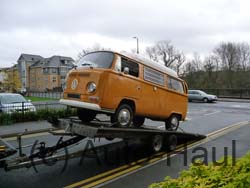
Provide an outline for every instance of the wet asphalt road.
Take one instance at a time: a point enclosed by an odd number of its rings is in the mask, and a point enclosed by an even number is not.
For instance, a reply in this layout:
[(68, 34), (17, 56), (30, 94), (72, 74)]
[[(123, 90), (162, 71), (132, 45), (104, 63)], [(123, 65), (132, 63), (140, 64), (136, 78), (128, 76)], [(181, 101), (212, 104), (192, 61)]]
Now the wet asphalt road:
[[(84, 158), (83, 163), (79, 166), (80, 158), (69, 160), (66, 169), (62, 174), (61, 172), (66, 162), (58, 162), (52, 166), (42, 165), (37, 167), (38, 173), (35, 172), (33, 168), (15, 170), (8, 172), (0, 169), (0, 187), (6, 188), (15, 187), (63, 187), (78, 181), (94, 176), (98, 174), (117, 167), (127, 162), (122, 158), (118, 160), (114, 151), (109, 151), (108, 161), (106, 161), (104, 154), (101, 152), (99, 157), (102, 164), (98, 164), (97, 159)], [(216, 103), (210, 103), (206, 104), (202, 103), (189, 103), (189, 110), (187, 120), (181, 124), (181, 128), (188, 132), (203, 134), (207, 134), (227, 126), (240, 122), (250, 120), (250, 103), (222, 102), (218, 102)], [(177, 176), (180, 170), (187, 167), (182, 163), (183, 159), (183, 155), (177, 155), (171, 159), (171, 166), (167, 166), (164, 161), (143, 169), (103, 186), (104, 187), (146, 187), (153, 182), (161, 181), (168, 175), (173, 177)], [(241, 156), (247, 152), (250, 148), (249, 144), (250, 138), (249, 139), (250, 128), (248, 125), (233, 132), (220, 137), (202, 145), (211, 153), (211, 148), (214, 147), (218, 148), (216, 155), (218, 158), (223, 155), (223, 147), (229, 147), (229, 154), (232, 147), (232, 140), (236, 140), (236, 152), (237, 156)], [(58, 140), (58, 137), (47, 135), (42, 135), (34, 137), (23, 139), (23, 144), (32, 144), (37, 139), (40, 141), (45, 140), (50, 146)], [(145, 156), (145, 147), (131, 144), (130, 147), (130, 153), (132, 154), (136, 151), (138, 154), (138, 158)], [(163, 123), (147, 120), (145, 124), (152, 126), (163, 128)], [(104, 139), (99, 140), (95, 140), (94, 145), (103, 145), (113, 143)], [(86, 141), (69, 150), (74, 151), (85, 147)], [(192, 157), (192, 150), (188, 150), (188, 158), (187, 163), (189, 164)], [(16, 141), (9, 141), (11, 144), (16, 145)], [(29, 147), (23, 152), (30, 152)], [(212, 160), (210, 155), (208, 161)], [(112, 142), (118, 142), (118, 139)], [(123, 156), (123, 152), (119, 155)], [(119, 148), (124, 146), (118, 146)]]

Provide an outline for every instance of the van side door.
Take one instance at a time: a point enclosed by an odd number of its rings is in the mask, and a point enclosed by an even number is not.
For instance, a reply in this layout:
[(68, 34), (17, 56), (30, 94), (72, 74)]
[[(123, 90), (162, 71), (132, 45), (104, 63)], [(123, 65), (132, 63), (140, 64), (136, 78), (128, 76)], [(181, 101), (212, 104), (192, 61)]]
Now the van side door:
[(141, 83), (139, 77), (139, 64), (126, 58), (120, 57), (120, 58), (116, 63), (115, 70), (118, 72), (116, 77), (113, 77), (113, 82), (115, 83), (111, 84), (116, 86), (114, 96), (116, 101), (119, 102), (123, 99), (130, 99), (134, 101), (137, 109), (137, 105), (139, 100), (141, 96)]

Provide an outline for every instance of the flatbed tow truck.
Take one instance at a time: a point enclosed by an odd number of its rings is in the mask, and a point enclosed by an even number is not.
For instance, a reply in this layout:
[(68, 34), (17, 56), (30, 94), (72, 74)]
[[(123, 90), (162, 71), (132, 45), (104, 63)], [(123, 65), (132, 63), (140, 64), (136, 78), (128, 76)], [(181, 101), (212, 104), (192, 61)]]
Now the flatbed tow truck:
[[(131, 127), (114, 127), (109, 122), (96, 119), (90, 123), (82, 123), (77, 117), (70, 117), (72, 118), (60, 119), (53, 118), (49, 120), (53, 127), (64, 130), (63, 132), (50, 131), (51, 135), (61, 136), (56, 144), (52, 146), (46, 146), (46, 142), (40, 142), (36, 141), (33, 145), (30, 145), (32, 151), (28, 154), (24, 154), (22, 150), (25, 146), (22, 145), (22, 134), (17, 135), (18, 148), (13, 147), (13, 146), (0, 137), (0, 168), (3, 168), (7, 171), (14, 169), (35, 167), (33, 166), (42, 164), (46, 161), (59, 161), (82, 156), (83, 151), (81, 150), (72, 153), (68, 153), (67, 147), (72, 146), (88, 138), (105, 138), (109, 140), (116, 138), (124, 139), (121, 142), (141, 140), (147, 143), (149, 148), (152, 152), (156, 153), (165, 148), (170, 151), (176, 149), (177, 143), (181, 140), (186, 142), (202, 140), (207, 136), (203, 135), (178, 131), (167, 131), (147, 126), (143, 126), (139, 128)], [(112, 147), (112, 143), (108, 145), (96, 146), (96, 151), (100, 150), (104, 147)], [(57, 151), (61, 150), (65, 149), (64, 154), (58, 154)], [(68, 140), (63, 140), (64, 136), (70, 136)]]

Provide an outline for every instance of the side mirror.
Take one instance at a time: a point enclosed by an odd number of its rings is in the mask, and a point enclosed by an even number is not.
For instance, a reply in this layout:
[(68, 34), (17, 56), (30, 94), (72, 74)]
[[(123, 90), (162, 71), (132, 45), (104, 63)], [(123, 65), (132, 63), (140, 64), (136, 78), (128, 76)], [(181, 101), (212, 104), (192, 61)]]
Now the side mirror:
[(129, 68), (127, 67), (125, 67), (123, 72), (125, 73), (123, 74), (129, 74)]
[(30, 98), (29, 100), (28, 98), (28, 102), (31, 102)]

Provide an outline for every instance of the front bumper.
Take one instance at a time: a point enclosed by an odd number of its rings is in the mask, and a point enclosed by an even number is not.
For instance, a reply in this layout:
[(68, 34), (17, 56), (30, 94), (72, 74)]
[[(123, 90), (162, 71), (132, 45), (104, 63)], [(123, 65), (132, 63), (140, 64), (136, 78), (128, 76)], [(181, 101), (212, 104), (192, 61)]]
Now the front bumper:
[(217, 101), (219, 99), (217, 98), (211, 98), (208, 100), (213, 101)]
[(81, 108), (97, 111), (108, 113), (114, 113), (114, 111), (113, 110), (105, 109), (102, 108), (97, 104), (85, 102), (72, 100), (64, 99), (60, 99), (59, 103), (62, 104), (73, 107)]

